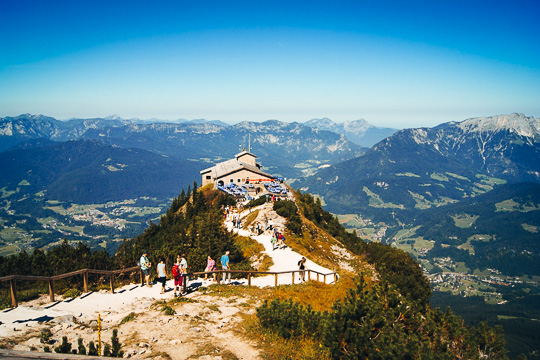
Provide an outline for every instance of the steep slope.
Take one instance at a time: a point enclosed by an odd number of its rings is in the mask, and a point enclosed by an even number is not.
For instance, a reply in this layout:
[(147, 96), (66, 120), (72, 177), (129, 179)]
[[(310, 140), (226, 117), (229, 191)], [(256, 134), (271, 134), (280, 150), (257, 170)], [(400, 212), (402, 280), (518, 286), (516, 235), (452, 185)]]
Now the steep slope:
[[(443, 207), (430, 209), (419, 213), (410, 225), (410, 237), (419, 236), (426, 240), (435, 242), (435, 247), (426, 254), (427, 259), (450, 257), (465, 264), (471, 274), (477, 269), (482, 271), (489, 267), (509, 276), (540, 275), (540, 247), (538, 243), (538, 234), (540, 230), (540, 183), (520, 183), (500, 186), (486, 194)], [(396, 231), (387, 234), (391, 237), (395, 235)]]
[(0, 153), (0, 167), (5, 170), (0, 174), (0, 182), (6, 191), (19, 189), (21, 197), (26, 193), (35, 193), (46, 189), (46, 198), (81, 203), (103, 203), (108, 201), (126, 199), (146, 196), (164, 198), (171, 197), (195, 178), (200, 165), (190, 161), (179, 160), (139, 149), (126, 149), (104, 144), (98, 141), (70, 141), (47, 145), (42, 147), (33, 147)]

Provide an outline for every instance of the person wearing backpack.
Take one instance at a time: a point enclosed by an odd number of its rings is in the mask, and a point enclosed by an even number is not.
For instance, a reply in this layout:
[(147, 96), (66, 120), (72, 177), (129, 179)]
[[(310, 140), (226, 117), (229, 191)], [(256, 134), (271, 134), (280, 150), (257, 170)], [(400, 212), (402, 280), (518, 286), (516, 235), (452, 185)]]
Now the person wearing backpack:
[(301, 281), (305, 281), (305, 273), (306, 265), (305, 267), (306, 262), (306, 258), (304, 257), (303, 256), (299, 262), (298, 261), (299, 271), (300, 269), (299, 276), (299, 280)]
[(180, 290), (181, 293), (182, 279), (180, 265), (180, 257), (178, 256), (175, 264), (173, 264), (172, 269), (172, 274), (174, 281), (174, 297), (178, 296), (176, 292)]

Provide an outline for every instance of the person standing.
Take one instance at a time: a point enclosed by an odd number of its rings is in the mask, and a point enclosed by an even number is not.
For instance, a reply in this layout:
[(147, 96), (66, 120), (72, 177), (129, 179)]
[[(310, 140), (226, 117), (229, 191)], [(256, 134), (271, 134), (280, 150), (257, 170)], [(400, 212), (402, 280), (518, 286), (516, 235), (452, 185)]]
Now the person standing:
[[(209, 272), (215, 270), (215, 260), (212, 259), (211, 256), (208, 256), (207, 261), (207, 265), (205, 271), (205, 272)], [(205, 278), (203, 279), (207, 280), (208, 278), (208, 274), (205, 273)]]
[(150, 273), (149, 272), (151, 267), (151, 263), (148, 259), (147, 257), (148, 253), (147, 251), (143, 251), (143, 253), (139, 261), (140, 268), (144, 275), (145, 276), (145, 280), (146, 286), (151, 286), (149, 282), (150, 277)]
[(273, 235), (272, 234), (271, 240), (270, 240), (272, 245), (272, 249), (274, 252), (275, 248), (276, 242), (276, 237)]
[(172, 268), (172, 274), (174, 281), (174, 294), (175, 298), (177, 295), (177, 291), (179, 291), (179, 287), (181, 293), (182, 279), (180, 265), (180, 256), (178, 256), (175, 263)]
[(158, 277), (159, 282), (161, 282), (162, 286), (160, 294), (166, 293), (165, 292), (166, 276), (164, 259), (162, 258), (161, 257), (159, 264), (157, 265)]
[[(180, 267), (183, 279), (183, 288), (187, 288), (187, 280), (188, 282), (187, 272), (188, 266), (185, 253), (184, 255), (183, 253), (180, 262)], [(182, 288), (181, 291), (182, 293)]]
[(298, 263), (299, 269), (300, 271), (299, 276), (299, 280), (304, 281), (305, 281), (305, 267), (306, 259), (307, 258), (303, 257), (302, 258)]
[(222, 269), (227, 272), (225, 276), (229, 275), (228, 276), (228, 283), (232, 282), (231, 281), (231, 277), (230, 268), (229, 255), (229, 251), (226, 251), (226, 252), (221, 258)]

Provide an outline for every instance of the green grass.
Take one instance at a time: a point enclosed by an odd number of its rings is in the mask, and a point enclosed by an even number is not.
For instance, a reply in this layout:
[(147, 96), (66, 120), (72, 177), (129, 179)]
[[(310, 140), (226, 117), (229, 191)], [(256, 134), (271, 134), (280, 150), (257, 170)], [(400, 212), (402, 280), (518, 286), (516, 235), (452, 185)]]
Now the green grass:
[(539, 209), (539, 206), (530, 202), (526, 204), (521, 204), (517, 202), (512, 199), (509, 199), (495, 204), (497, 213), (498, 212), (510, 212), (514, 211), (525, 212), (534, 211)]
[(373, 192), (368, 188), (365, 185), (362, 190), (366, 193), (369, 198), (369, 206), (375, 207), (378, 208), (398, 208), (402, 209), (405, 207), (402, 205), (398, 205), (391, 203), (385, 203), (379, 196), (379, 195)]
[(428, 201), (427, 201), (423, 195), (415, 193), (409, 190), (409, 194), (412, 196), (416, 203), (415, 206), (416, 209), (426, 209), (431, 207), (433, 205)]
[(8, 191), (7, 192), (6, 187), (4, 187), (0, 189), (1, 193), (2, 193), (0, 197), (1, 198), (6, 198), (10, 196), (15, 193), (17, 192), (13, 190), (14, 191)]
[(456, 262), (455, 265), (455, 271), (461, 273), (467, 274), (470, 270), (465, 264), (464, 262)]
[(467, 242), (456, 247), (459, 249), (467, 250), (471, 256), (475, 254), (474, 247), (471, 243), (471, 239), (468, 239)]
[(139, 217), (154, 214), (158, 214), (162, 211), (161, 210), (160, 208), (152, 207), (144, 207), (140, 208), (135, 208), (136, 213), (128, 215), (128, 218)]
[(498, 178), (490, 177), (483, 174), (476, 174), (476, 178), (481, 179), (479, 180), (483, 183), (491, 186), (498, 185), (506, 184), (507, 182), (508, 181)]
[(486, 242), (491, 240), (492, 239), (491, 235), (485, 234), (476, 234), (472, 236), (467, 240), (470, 241), (475, 240), (479, 241), (483, 241)]
[(446, 172), (446, 174), (457, 179), (461, 180), (465, 180), (469, 181), (471, 180), (467, 178), (460, 175), (454, 173)]
[(449, 180), (449, 178), (443, 174), (437, 173), (433, 173), (430, 175), (430, 179), (431, 178), (438, 181), (443, 181), (448, 182)]
[(12, 255), (17, 253), (19, 248), (18, 247), (17, 245), (9, 245), (5, 246), (1, 246), (0, 249), (0, 256), (7, 256)]
[(478, 215), (473, 216), (466, 214), (460, 214), (458, 215), (452, 216), (453, 219), (456, 226), (456, 227), (463, 228), (470, 228), (479, 217)]
[(523, 223), (524, 224), (521, 224), (524, 230), (525, 230), (532, 233), (538, 233), (539, 231), (539, 227), (537, 226), (527, 224)]
[(22, 234), (25, 233), (22, 229), (16, 228), (5, 228), (1, 230), (0, 231), (0, 239), (1, 239), (5, 242), (13, 242), (19, 240)]
[(59, 214), (64, 216), (67, 215), (67, 211), (60, 205), (56, 205), (54, 206), (50, 206), (44, 207), (44, 209), (48, 209), (53, 211)]
[(416, 174), (408, 172), (404, 173), (398, 173), (394, 175), (398, 176), (413, 177), (420, 178), (420, 176)]
[(120, 324), (124, 324), (128, 322), (132, 321), (136, 318), (138, 314), (134, 313), (136, 312), (131, 312), (131, 313), (127, 315), (121, 320)]
[(58, 229), (65, 231), (73, 232), (74, 233), (83, 234), (84, 227), (82, 226), (67, 226), (63, 225), (65, 226), (57, 226)]

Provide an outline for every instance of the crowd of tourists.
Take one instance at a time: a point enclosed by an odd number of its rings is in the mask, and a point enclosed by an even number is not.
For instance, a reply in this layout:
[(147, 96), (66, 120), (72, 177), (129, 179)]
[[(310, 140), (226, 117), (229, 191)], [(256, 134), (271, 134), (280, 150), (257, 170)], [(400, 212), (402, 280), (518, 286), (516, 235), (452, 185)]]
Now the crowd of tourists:
[[(177, 256), (175, 263), (172, 265), (170, 273), (172, 277), (174, 284), (173, 288), (175, 297), (185, 294), (182, 292), (187, 286), (189, 280), (188, 273), (188, 265), (185, 254)], [(167, 291), (166, 286), (167, 274), (169, 273), (166, 268), (165, 261), (162, 257), (156, 267), (157, 276), (156, 277), (156, 283), (161, 283), (161, 295)], [(150, 281), (150, 269), (152, 268), (152, 264), (148, 258), (148, 252), (144, 251), (139, 261), (139, 265), (145, 277), (145, 285), (152, 288), (152, 284)], [(216, 270), (216, 261), (210, 256), (208, 256), (204, 279), (208, 280), (208, 274)], [(225, 271), (230, 271), (230, 266), (229, 251), (227, 251), (220, 257), (221, 269)], [(224, 283), (231, 283), (231, 273), (229, 272), (225, 274)], [(212, 281), (216, 281), (216, 277), (215, 272), (211, 274)]]
[(241, 184), (231, 183), (223, 185), (216, 185), (217, 189), (225, 193), (234, 197), (238, 200), (250, 201), (259, 196), (266, 196), (274, 201), (278, 201), (284, 199), (290, 199), (292, 195), (288, 188), (283, 183), (283, 178), (276, 178), (275, 180), (262, 182), (262, 186), (256, 186), (250, 183), (248, 184)]

